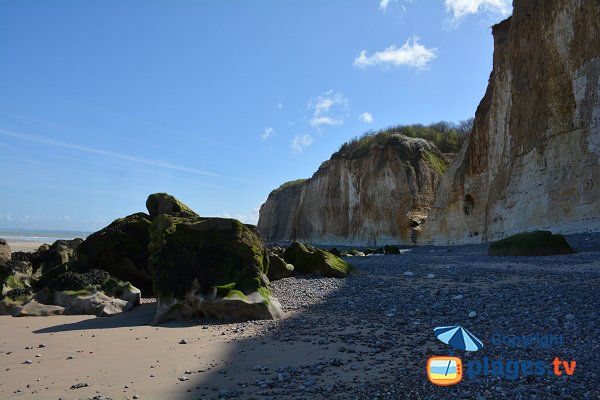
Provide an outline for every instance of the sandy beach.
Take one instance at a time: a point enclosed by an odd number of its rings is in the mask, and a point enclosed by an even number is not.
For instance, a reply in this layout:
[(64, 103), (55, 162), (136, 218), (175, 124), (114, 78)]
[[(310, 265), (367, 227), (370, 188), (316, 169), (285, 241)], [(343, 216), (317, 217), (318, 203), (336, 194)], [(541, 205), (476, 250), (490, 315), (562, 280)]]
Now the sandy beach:
[(7, 242), (13, 252), (32, 252), (36, 250), (43, 244), (45, 244), (43, 242), (29, 241), (14, 241), (8, 240)]
[[(597, 359), (599, 328), (598, 322), (600, 241), (597, 235), (577, 235), (569, 239), (579, 253), (573, 255), (529, 258), (487, 257), (485, 245), (444, 248), (420, 247), (400, 255), (348, 258), (362, 271), (349, 279), (319, 278), (289, 278), (271, 283), (274, 295), (280, 299), (286, 315), (282, 320), (235, 323), (195, 320), (149, 326), (156, 305), (150, 299), (133, 311), (108, 318), (85, 316), (64, 316), (19, 318), (0, 316), (0, 398), (15, 399), (217, 399), (221, 398), (258, 399), (380, 399), (482, 398), (599, 398), (596, 379), (600, 374), (600, 364)], [(437, 387), (428, 382), (424, 367), (429, 356), (448, 354), (449, 349), (433, 336), (433, 327), (459, 323), (478, 335), (486, 346), (478, 353), (460, 353), (464, 363), (484, 357), (503, 360), (539, 359), (550, 364), (555, 356), (578, 362), (573, 376), (520, 376), (515, 379), (482, 375), (467, 377), (455, 387)], [(558, 348), (492, 346), (490, 337), (497, 332), (507, 335), (563, 334), (565, 344)]]

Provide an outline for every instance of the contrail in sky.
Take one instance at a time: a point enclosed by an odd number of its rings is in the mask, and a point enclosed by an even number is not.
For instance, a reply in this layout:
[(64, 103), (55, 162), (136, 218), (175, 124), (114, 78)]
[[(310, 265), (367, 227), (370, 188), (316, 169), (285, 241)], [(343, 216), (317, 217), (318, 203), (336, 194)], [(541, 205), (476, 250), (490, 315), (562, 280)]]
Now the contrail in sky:
[(21, 133), (0, 128), (0, 135), (2, 135), (19, 139), (55, 146), (72, 149), (80, 151), (109, 157), (156, 167), (183, 172), (208, 176), (246, 183), (253, 183), (248, 181), (237, 178), (221, 175), (214, 173), (174, 164), (166, 162), (145, 159), (114, 152), (67, 143), (51, 139), (44, 138), (37, 136)]

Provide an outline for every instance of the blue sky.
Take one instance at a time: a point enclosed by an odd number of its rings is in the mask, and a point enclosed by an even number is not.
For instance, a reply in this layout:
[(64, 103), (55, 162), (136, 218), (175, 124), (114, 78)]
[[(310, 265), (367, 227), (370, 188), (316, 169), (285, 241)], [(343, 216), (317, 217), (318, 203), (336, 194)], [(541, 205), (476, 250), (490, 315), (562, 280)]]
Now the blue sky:
[(509, 0), (456, 0), (148, 1), (0, 1), (0, 164), (2, 188), (0, 198), (0, 227), (15, 227), (96, 230), (118, 217), (142, 210), (149, 193), (164, 191), (175, 195), (202, 215), (230, 216), (255, 224), (259, 208), (271, 190), (288, 180), (309, 177), (342, 143), (366, 131), (401, 123), (456, 121), (472, 117), (485, 90), (492, 63), (491, 25), (507, 17), (512, 12)]

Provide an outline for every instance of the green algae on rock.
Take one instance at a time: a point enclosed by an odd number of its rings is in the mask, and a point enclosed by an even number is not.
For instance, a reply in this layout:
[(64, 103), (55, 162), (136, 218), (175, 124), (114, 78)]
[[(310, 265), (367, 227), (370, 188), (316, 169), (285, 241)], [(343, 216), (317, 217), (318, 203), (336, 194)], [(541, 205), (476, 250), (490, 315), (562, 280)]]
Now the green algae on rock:
[(338, 257), (328, 252), (311, 247), (295, 241), (284, 253), (284, 260), (293, 265), (296, 271), (305, 274), (317, 274), (329, 277), (342, 278), (347, 277), (351, 270), (351, 265)]
[(146, 207), (149, 213), (151, 220), (162, 214), (172, 215), (177, 214), (188, 217), (198, 217), (199, 215), (186, 205), (173, 196), (166, 193), (157, 193), (149, 195), (146, 202)]
[(159, 303), (154, 323), (159, 323), (172, 319), (198, 316), (222, 319), (271, 319), (281, 316), (281, 308), (277, 300), (273, 298), (267, 288), (269, 261), (267, 250), (260, 238), (249, 228), (235, 219), (190, 217), (162, 214), (155, 218), (150, 227), (150, 248), (149, 266), (153, 272), (154, 284), (154, 291)]
[(78, 261), (86, 265), (88, 269), (99, 268), (120, 279), (131, 282), (134, 286), (139, 288), (146, 295), (152, 295), (152, 275), (148, 267), (147, 261), (149, 256), (148, 247), (150, 240), (149, 228), (150, 224), (150, 216), (144, 213), (137, 213), (116, 220), (106, 227), (88, 237), (77, 249), (77, 255)]
[(488, 251), (488, 255), (493, 256), (547, 256), (554, 255), (571, 254), (575, 252), (562, 235), (554, 234), (548, 231), (536, 231), (534, 232), (528, 232), (514, 235), (498, 241), (491, 244)]
[(294, 266), (291, 264), (285, 262), (282, 258), (275, 254), (270, 253), (269, 256), (269, 267), (267, 275), (270, 281), (272, 281), (290, 277), (294, 275)]

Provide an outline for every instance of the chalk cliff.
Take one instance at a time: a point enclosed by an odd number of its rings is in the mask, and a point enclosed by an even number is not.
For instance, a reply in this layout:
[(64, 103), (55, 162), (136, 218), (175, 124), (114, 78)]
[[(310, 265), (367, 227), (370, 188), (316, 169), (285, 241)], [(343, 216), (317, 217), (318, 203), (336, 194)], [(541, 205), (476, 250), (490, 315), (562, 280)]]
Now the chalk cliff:
[(492, 28), (495, 45), (493, 67), (486, 94), (477, 109), (474, 130), (440, 184), (430, 215), (418, 240), (419, 244), (457, 244), (495, 240), (524, 230), (543, 229), (564, 233), (600, 230), (600, 2), (589, 0), (514, 0), (513, 16)]
[(265, 241), (287, 241), (294, 240), (320, 244), (359, 245), (412, 244), (420, 224), (429, 211), (437, 185), (448, 166), (448, 159), (429, 141), (393, 134), (381, 135), (340, 150), (324, 163), (310, 179), (287, 184), (273, 191), (260, 209), (258, 227)]

